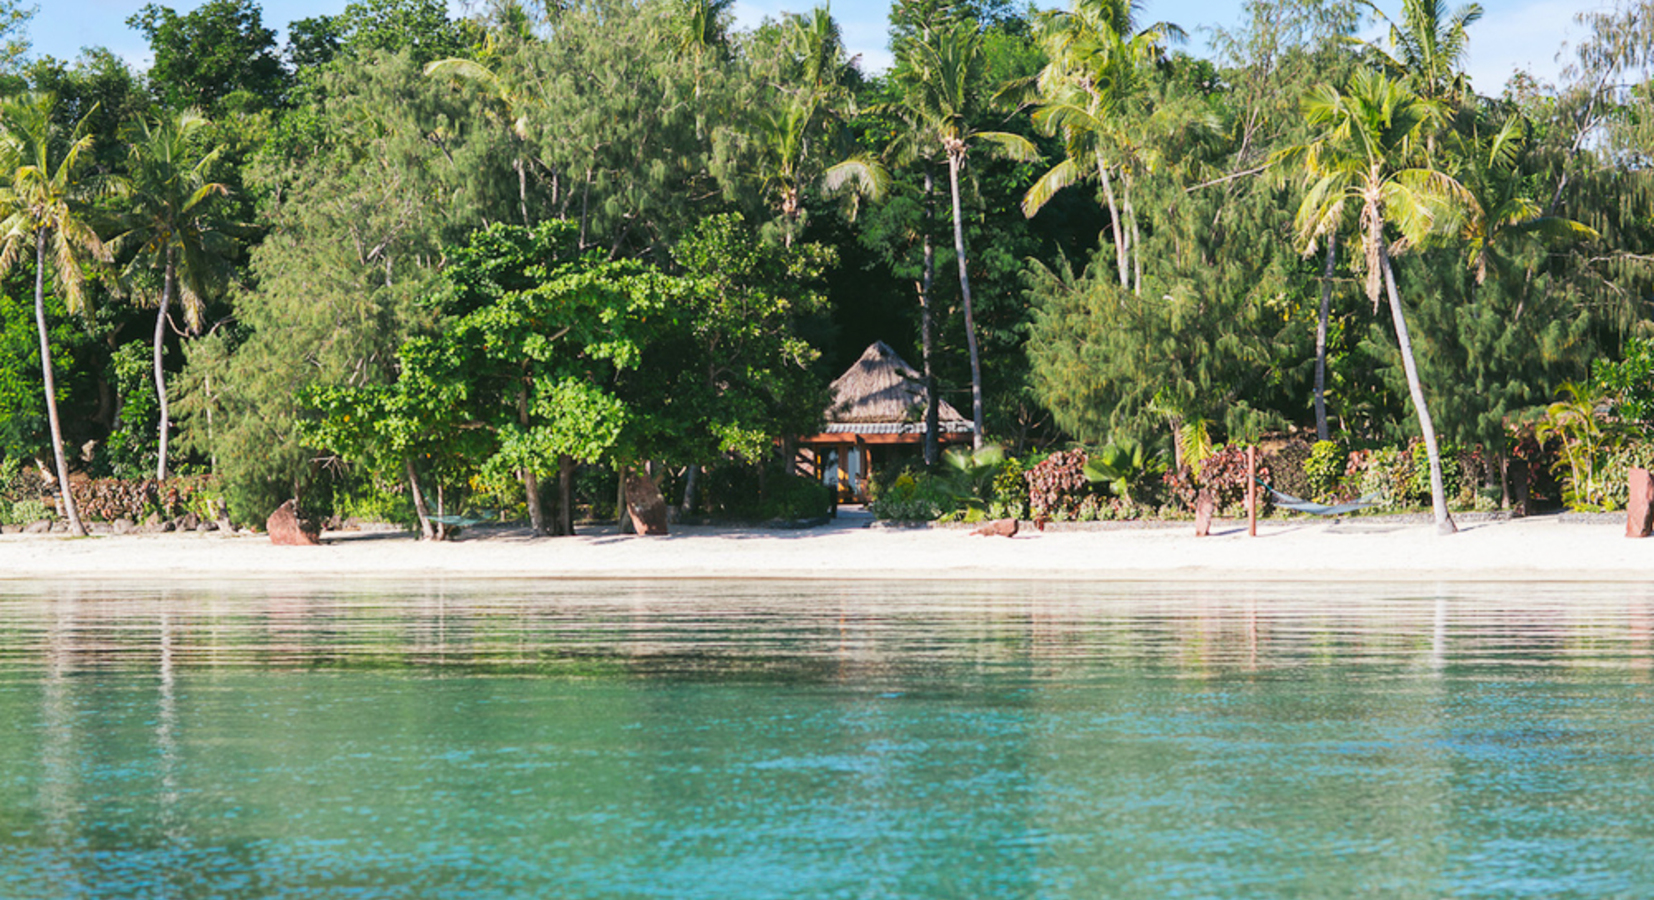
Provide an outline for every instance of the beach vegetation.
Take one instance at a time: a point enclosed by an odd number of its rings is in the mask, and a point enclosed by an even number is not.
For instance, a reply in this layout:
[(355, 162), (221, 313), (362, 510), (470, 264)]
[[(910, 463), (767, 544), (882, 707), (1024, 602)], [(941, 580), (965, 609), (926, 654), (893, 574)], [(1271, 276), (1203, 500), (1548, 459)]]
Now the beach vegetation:
[(1236, 508), (1245, 446), (1260, 447), (1272, 487), (1324, 500), (1377, 495), (1384, 510), (1428, 508), (1443, 532), (1468, 508), (1612, 509), (1654, 423), (1654, 92), (1646, 70), (1654, 48), (1637, 6), (1585, 12), (1555, 85), (1518, 73), (1502, 86), (1471, 83), (1464, 61), (1488, 24), (1477, 9), (1408, 2), (1376, 40), (1360, 40), (1374, 10), (1352, 0), (1251, 0), (1244, 21), (1191, 51), (1151, 4), (1080, 0), (1048, 12), (996, 3), (901, 0), (891, 9), (889, 71), (858, 57), (827, 6), (739, 27), (725, 0), (585, 0), (454, 13), (439, 0), (359, 0), (279, 29), (255, 0), (211, 0), (184, 13), (152, 2), (129, 20), (151, 52), (142, 66), (100, 47), (69, 61), (28, 54), (30, 8), (0, 0), (0, 264), (0, 458), (40, 476), (41, 494), (76, 522), (75, 483), (211, 476), (234, 522), (257, 526), (287, 498), (320, 517), (380, 517), (443, 536), (443, 520), (525, 521), (539, 533), (569, 533), (577, 519), (617, 515), (621, 471), (647, 471), (680, 516), (808, 519), (822, 492), (790, 478), (790, 439), (822, 428), (829, 382), (877, 339), (922, 364), (911, 423), (970, 407), (972, 449), (944, 455), (936, 427), (871, 479), (878, 515), (1093, 520), (1186, 513), (1202, 488)]

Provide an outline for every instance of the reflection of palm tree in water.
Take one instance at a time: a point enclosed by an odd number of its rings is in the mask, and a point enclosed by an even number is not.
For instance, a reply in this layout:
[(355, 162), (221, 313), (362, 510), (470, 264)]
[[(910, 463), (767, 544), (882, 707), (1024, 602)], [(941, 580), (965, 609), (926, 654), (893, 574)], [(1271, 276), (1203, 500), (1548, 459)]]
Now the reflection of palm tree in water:
[(68, 678), (70, 666), (73, 600), (60, 598), (47, 630), (47, 670), (43, 686), (41, 723), (43, 734), (41, 757), (42, 781), (39, 790), (39, 808), (46, 824), (47, 847), (54, 858), (52, 868), (64, 882), (61, 886), (64, 895), (86, 893), (79, 877), (80, 867), (69, 857), (75, 844), (76, 819), (76, 773), (73, 699)]

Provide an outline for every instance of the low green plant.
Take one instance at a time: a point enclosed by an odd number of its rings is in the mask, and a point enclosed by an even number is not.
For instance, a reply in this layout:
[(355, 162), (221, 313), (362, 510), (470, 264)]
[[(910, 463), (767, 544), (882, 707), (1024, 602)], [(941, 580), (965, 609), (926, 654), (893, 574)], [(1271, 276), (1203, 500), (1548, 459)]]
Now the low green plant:
[(1361, 496), (1373, 499), (1380, 508), (1389, 509), (1401, 508), (1409, 503), (1413, 474), (1412, 455), (1393, 447), (1383, 447), (1351, 453), (1348, 468)]
[(1304, 464), (1304, 471), (1312, 498), (1320, 500), (1336, 498), (1344, 481), (1349, 454), (1344, 447), (1332, 441), (1317, 441), (1311, 446), (1309, 456)]
[(1606, 456), (1620, 445), (1621, 431), (1618, 423), (1609, 420), (1601, 413), (1609, 400), (1599, 387), (1569, 383), (1561, 386), (1562, 398), (1548, 406), (1534, 429), (1535, 437), (1542, 443), (1554, 437), (1560, 444), (1559, 458), (1552, 468), (1562, 479), (1562, 499), (1570, 508), (1583, 511), (1609, 508), (1603, 466)]
[(1083, 471), (1086, 478), (1094, 485), (1104, 486), (1113, 496), (1130, 500), (1136, 499), (1160, 472), (1160, 468), (1141, 442), (1127, 438), (1117, 438), (1087, 458)]
[(868, 510), (880, 519), (903, 521), (932, 521), (953, 510), (953, 494), (937, 477), (921, 472), (899, 474), (893, 482), (884, 487), (877, 498), (867, 505)]
[[(1411, 473), (1408, 483), (1410, 498), (1421, 503), (1427, 500), (1431, 495), (1428, 449), (1421, 440), (1410, 445)], [(1457, 497), (1463, 491), (1461, 485), (1463, 470), (1459, 448), (1444, 443), (1439, 446), (1439, 453), (1444, 495), (1449, 498)]]
[(1024, 464), (1016, 458), (1007, 458), (992, 481), (992, 500), (989, 505), (989, 516), (996, 519), (1004, 518), (1027, 519), (1029, 515), (1029, 497)]
[(995, 480), (1006, 459), (1003, 449), (997, 445), (987, 445), (974, 451), (955, 447), (943, 453), (945, 483), (954, 494), (954, 508), (986, 511), (993, 498)]
[(0, 524), (28, 524), (39, 520), (55, 518), (54, 511), (48, 504), (41, 500), (34, 500), (9, 501), (7, 514), (0, 520)]

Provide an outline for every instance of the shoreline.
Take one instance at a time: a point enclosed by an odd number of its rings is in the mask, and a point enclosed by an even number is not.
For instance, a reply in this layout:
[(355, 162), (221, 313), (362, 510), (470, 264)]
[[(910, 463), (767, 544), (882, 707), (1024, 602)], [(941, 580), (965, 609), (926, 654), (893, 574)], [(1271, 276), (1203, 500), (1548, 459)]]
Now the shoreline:
[(1136, 583), (1331, 582), (1619, 583), (1648, 581), (1654, 573), (1654, 539), (1624, 538), (1624, 520), (1579, 522), (1552, 517), (1466, 522), (1456, 536), (1436, 536), (1432, 526), (1370, 519), (1262, 521), (1257, 539), (1247, 537), (1244, 523), (1217, 522), (1210, 537), (1196, 538), (1187, 525), (1021, 533), (1015, 538), (973, 536), (964, 528), (872, 528), (866, 514), (853, 514), (808, 530), (681, 525), (664, 537), (620, 536), (613, 525), (590, 528), (571, 538), (534, 537), (523, 527), (490, 526), (471, 530), (452, 543), (423, 543), (408, 532), (327, 532), (318, 547), (277, 547), (264, 534), (178, 533), (73, 538), (60, 535), (0, 535), (0, 582), (118, 580), (164, 583), (243, 580), (532, 579), (627, 581), (735, 579), (755, 580), (1132, 582)]

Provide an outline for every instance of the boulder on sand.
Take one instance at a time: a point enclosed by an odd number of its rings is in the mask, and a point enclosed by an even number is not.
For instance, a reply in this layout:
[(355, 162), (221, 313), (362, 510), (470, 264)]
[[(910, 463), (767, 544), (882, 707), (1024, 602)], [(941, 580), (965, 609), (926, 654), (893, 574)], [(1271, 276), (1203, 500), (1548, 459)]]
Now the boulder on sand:
[(1012, 518), (989, 521), (970, 533), (973, 535), (1014, 537), (1018, 531), (1018, 521)]
[(640, 535), (668, 535), (668, 508), (654, 481), (646, 474), (636, 473), (629, 466), (625, 471), (625, 495), (627, 511), (636, 533)]
[(276, 509), (267, 520), (266, 528), (273, 544), (287, 546), (310, 546), (319, 544), (319, 531), (314, 522), (300, 518), (297, 512), (296, 501), (289, 499)]

